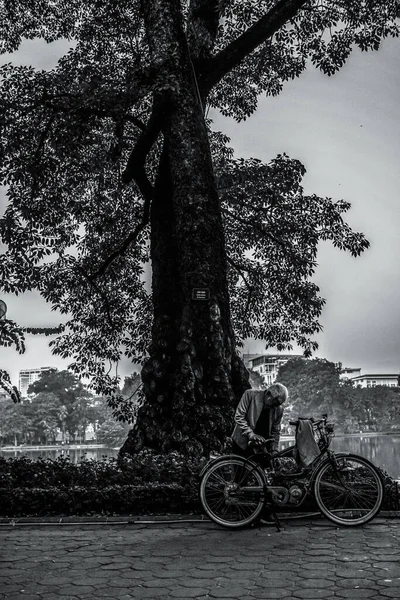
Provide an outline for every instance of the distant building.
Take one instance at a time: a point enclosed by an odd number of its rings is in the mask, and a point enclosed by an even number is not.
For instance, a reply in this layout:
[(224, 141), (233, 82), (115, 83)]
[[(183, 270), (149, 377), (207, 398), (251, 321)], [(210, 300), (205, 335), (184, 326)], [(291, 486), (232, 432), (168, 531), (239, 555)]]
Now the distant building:
[(250, 364), (250, 360), (259, 356), (260, 356), (259, 354), (255, 353), (244, 353), (242, 356), (243, 361), (246, 368), (249, 369), (251, 368)]
[(244, 356), (244, 362), (246, 367), (251, 370), (258, 372), (262, 377), (266, 385), (270, 385), (276, 381), (279, 368), (291, 359), (304, 357), (300, 354), (289, 354), (285, 355), (281, 354), (265, 354), (263, 355), (254, 355), (246, 361)]
[(29, 369), (21, 370), (19, 374), (19, 390), (22, 397), (27, 397), (28, 393), (28, 389), (31, 384), (39, 379), (43, 373), (52, 372), (58, 371), (53, 367), (41, 367), (34, 369)]
[(340, 372), (339, 375), (341, 379), (353, 379), (356, 377), (361, 376), (361, 368), (356, 368), (342, 367), (344, 368), (340, 368)]
[(394, 387), (398, 387), (399, 379), (399, 374), (366, 374), (350, 378), (351, 380), (357, 387), (368, 388), (379, 386)]

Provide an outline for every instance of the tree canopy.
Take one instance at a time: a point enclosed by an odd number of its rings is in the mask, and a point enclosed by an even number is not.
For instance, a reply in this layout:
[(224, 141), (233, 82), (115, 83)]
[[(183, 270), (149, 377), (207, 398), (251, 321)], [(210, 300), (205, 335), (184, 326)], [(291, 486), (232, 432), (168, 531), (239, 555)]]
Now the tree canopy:
[[(179, 413), (181, 403), (225, 397), (231, 405), (248, 384), (235, 350), (242, 338), (253, 336), (284, 349), (296, 342), (309, 354), (317, 347), (312, 336), (321, 329), (319, 318), (324, 302), (313, 280), (319, 240), (327, 240), (356, 256), (369, 246), (364, 236), (351, 230), (342, 217), (351, 205), (346, 201), (305, 195), (301, 183), (306, 167), (284, 154), (265, 164), (257, 160), (235, 158), (225, 135), (214, 131), (205, 114), (210, 106), (239, 121), (248, 118), (256, 109), (260, 94), (278, 95), (286, 81), (298, 77), (310, 63), (330, 76), (342, 67), (353, 49), (377, 50), (385, 37), (399, 35), (398, 0), (182, 0), (52, 1), (17, 0), (1, 3), (1, 53), (17, 51), (23, 39), (71, 40), (71, 49), (50, 72), (9, 63), (0, 67), (0, 183), (7, 186), (7, 207), (0, 219), (0, 236), (5, 249), (0, 258), (0, 285), (3, 292), (19, 294), (35, 288), (64, 317), (61, 334), (52, 342), (53, 352), (71, 360), (74, 373), (91, 378), (96, 391), (112, 396), (119, 382), (111, 366), (124, 355), (136, 362), (144, 361), (144, 394), (151, 404), (145, 422), (155, 421), (155, 410)], [(17, 324), (2, 323), (6, 342), (14, 341), (22, 351), (23, 335)], [(192, 302), (192, 290), (198, 287), (211, 295), (208, 305)], [(117, 416), (128, 417), (120, 396), (110, 400)], [(152, 290), (148, 285), (149, 264), (152, 272)]]
[(289, 389), (289, 400), (293, 417), (302, 417), (319, 416), (324, 413), (332, 414), (339, 403), (340, 388), (339, 371), (335, 364), (325, 359), (316, 359), (308, 360), (301, 358), (295, 358), (290, 360), (285, 364), (280, 367), (277, 377), (279, 382), (283, 383)]

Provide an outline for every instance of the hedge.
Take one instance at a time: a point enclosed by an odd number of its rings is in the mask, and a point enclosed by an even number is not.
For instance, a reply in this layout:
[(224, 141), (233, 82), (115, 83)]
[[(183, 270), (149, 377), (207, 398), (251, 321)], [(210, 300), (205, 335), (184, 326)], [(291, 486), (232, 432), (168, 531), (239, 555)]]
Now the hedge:
[(96, 515), (112, 516), (119, 515), (128, 515), (199, 512), (200, 508), (196, 490), (189, 486), (184, 487), (177, 484), (154, 484), (140, 485), (115, 485), (101, 488), (77, 486), (67, 487), (29, 488), (0, 489), (0, 514), (4, 517), (71, 516)]
[[(184, 514), (202, 512), (198, 496), (199, 473), (205, 460), (189, 459), (176, 453), (162, 456), (144, 452), (133, 459), (125, 459), (121, 462), (105, 457), (100, 461), (82, 459), (78, 464), (71, 463), (68, 457), (61, 457), (55, 460), (47, 459), (31, 460), (26, 456), (6, 459), (0, 456), (0, 516), (8, 518), (23, 517), (105, 515), (109, 516), (178, 513)], [(386, 495), (383, 510), (399, 511), (399, 490), (396, 482), (382, 471), (385, 484)], [(302, 511), (316, 510), (315, 500), (308, 498), (298, 509)], [(281, 508), (287, 513), (288, 506)]]

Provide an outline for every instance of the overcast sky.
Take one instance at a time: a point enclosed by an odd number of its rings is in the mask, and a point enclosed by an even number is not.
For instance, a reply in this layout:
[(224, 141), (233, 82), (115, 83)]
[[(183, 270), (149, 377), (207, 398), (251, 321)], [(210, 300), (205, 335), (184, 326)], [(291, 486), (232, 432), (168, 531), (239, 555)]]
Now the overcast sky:
[[(371, 53), (354, 52), (345, 67), (331, 79), (311, 68), (298, 79), (288, 84), (277, 98), (260, 99), (258, 111), (248, 121), (238, 124), (213, 113), (215, 126), (229, 135), (237, 156), (259, 158), (266, 161), (283, 152), (301, 160), (307, 169), (304, 185), (306, 192), (350, 201), (353, 207), (346, 217), (352, 227), (366, 234), (371, 243), (370, 249), (356, 259), (324, 243), (319, 252), (319, 265), (315, 279), (327, 301), (321, 320), (325, 330), (317, 337), (320, 347), (316, 355), (334, 361), (341, 361), (344, 366), (361, 367), (364, 373), (397, 373), (400, 369), (400, 330), (399, 326), (400, 286), (399, 269), (400, 237), (397, 233), (400, 220), (399, 190), (400, 122), (399, 116), (400, 74), (398, 63), (400, 40), (386, 40), (379, 52)], [(23, 357), (8, 349), (0, 348), (0, 367), (8, 369), (16, 384), (20, 369), (51, 365), (64, 369), (68, 362), (52, 356), (47, 347), (48, 338), (27, 335), (27, 351)], [(48, 309), (35, 293), (15, 298), (2, 296), (8, 304), (8, 317), (24, 325), (37, 326), (50, 326), (58, 323), (57, 316)], [(0, 57), (0, 62), (13, 61), (20, 64), (33, 64), (41, 68), (52, 68), (65, 47), (61, 42), (49, 45), (36, 41), (25, 43), (16, 54)], [(249, 341), (244, 351), (264, 352), (263, 342)], [(127, 360), (118, 367), (123, 377), (133, 371)], [(4, 192), (0, 197), (0, 209), (4, 204)]]

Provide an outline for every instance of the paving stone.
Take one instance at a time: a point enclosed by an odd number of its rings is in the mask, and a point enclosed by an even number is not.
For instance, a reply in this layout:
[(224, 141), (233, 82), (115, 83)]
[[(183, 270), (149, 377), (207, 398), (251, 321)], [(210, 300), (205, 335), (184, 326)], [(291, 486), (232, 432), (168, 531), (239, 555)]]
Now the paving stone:
[(200, 596), (207, 596), (208, 590), (203, 587), (197, 588), (176, 588), (170, 592), (168, 597), (175, 598), (196, 598)]
[(152, 599), (153, 598), (160, 598), (160, 600), (164, 600), (167, 596), (166, 595), (165, 589), (149, 588), (140, 588), (136, 587), (130, 594), (131, 598), (137, 599), (146, 598)]
[(343, 554), (337, 557), (336, 560), (338, 562), (363, 562), (369, 559), (371, 555), (364, 554), (359, 554), (354, 553), (350, 554)]
[(322, 589), (329, 588), (335, 585), (335, 582), (331, 580), (323, 579), (305, 579), (307, 580), (303, 580), (299, 581), (298, 585), (303, 588), (317, 588)]
[(351, 568), (349, 564), (348, 568), (337, 568), (335, 572), (337, 577), (348, 578), (364, 578), (362, 577), (369, 578), (371, 575), (371, 571), (367, 569), (363, 568)]
[(340, 578), (336, 580), (336, 585), (341, 588), (370, 587), (374, 588), (375, 584), (374, 579), (358, 578)]
[(301, 580), (318, 579), (325, 578), (333, 577), (335, 578), (333, 571), (329, 571), (325, 570), (316, 569), (314, 570), (310, 570), (304, 571), (299, 573), (299, 579)]
[(308, 560), (310, 562), (314, 562), (322, 564), (330, 564), (335, 561), (335, 557), (333, 557), (325, 555), (320, 555), (316, 554), (310, 555), (304, 553), (304, 559), (307, 564)]
[(335, 557), (337, 553), (335, 549), (306, 549), (304, 553), (308, 556), (319, 556), (317, 557), (327, 556), (333, 558)]
[(292, 561), (288, 560), (280, 562), (276, 562), (274, 558), (274, 561), (271, 561), (265, 562), (263, 566), (267, 569), (271, 571), (277, 572), (278, 571), (284, 572), (289, 570), (294, 571), (298, 570), (299, 564), (297, 563), (293, 563)]
[(394, 558), (398, 561), (400, 561), (400, 551), (396, 551), (394, 548), (392, 552), (373, 552), (371, 551), (369, 555), (372, 556), (375, 561), (387, 561), (391, 559), (389, 558)]
[[(196, 578), (202, 579), (205, 580), (209, 580), (210, 578), (210, 572), (208, 571), (200, 571), (194, 570), (190, 572), (190, 576)], [(219, 576), (219, 572), (215, 571), (215, 576)], [(188, 576), (189, 574), (185, 575)]]
[(285, 588), (290, 589), (294, 589), (299, 587), (298, 581), (286, 578), (281, 580), (277, 579), (267, 578), (263, 578), (263, 585), (267, 588), (281, 589)]
[(400, 577), (400, 565), (395, 567), (390, 568), (378, 569), (375, 568), (374, 571), (375, 576), (380, 579), (387, 578), (393, 578)]
[(400, 597), (400, 586), (396, 587), (396, 586), (392, 588), (382, 589), (382, 587), (379, 591), (379, 592), (381, 596), (386, 597), (394, 598), (398, 600)]
[[(141, 587), (143, 586), (147, 588), (163, 588), (163, 590), (166, 586), (166, 581), (164, 580), (154, 579), (150, 579), (142, 582)], [(131, 586), (132, 588), (132, 584), (130, 584)]]
[(358, 589), (352, 588), (354, 589), (345, 589), (335, 590), (335, 595), (339, 597), (352, 599), (353, 598), (369, 598), (377, 594), (377, 590), (375, 590), (364, 588), (356, 588)]
[(387, 587), (400, 586), (400, 577), (397, 577), (392, 579), (393, 578), (382, 579), (377, 581), (377, 585), (383, 586)]
[(335, 564), (323, 563), (308, 562), (300, 566), (299, 573), (301, 575), (307, 575), (308, 571), (318, 571), (321, 573), (331, 573), (336, 569)]
[(289, 581), (293, 579), (297, 577), (297, 571), (293, 570), (293, 571), (289, 570), (285, 571), (275, 571), (272, 569), (266, 569), (259, 574), (263, 578), (277, 580), (282, 581), (280, 580)]
[(392, 548), (392, 543), (388, 541), (389, 542), (375, 542), (367, 541), (367, 543), (368, 547), (373, 548), (381, 548), (379, 549), (388, 548)]
[(256, 588), (248, 593), (248, 598), (256, 598), (261, 600), (278, 599), (287, 599), (292, 598), (291, 590), (285, 589), (274, 589)]
[(358, 561), (356, 558), (354, 561), (339, 562), (335, 565), (335, 569), (336, 571), (343, 570), (347, 570), (349, 567), (353, 570), (357, 570), (364, 571), (371, 568), (370, 561), (370, 559), (365, 561)]
[(231, 600), (236, 599), (241, 599), (248, 595), (248, 590), (243, 587), (237, 587), (233, 586), (230, 588), (224, 588), (212, 587), (208, 593), (211, 598), (226, 598)]
[(322, 599), (326, 598), (332, 595), (332, 591), (323, 589), (304, 589), (300, 590), (297, 590), (291, 593), (294, 598), (300, 598), (305, 600)]
[(64, 585), (62, 586), (62, 590), (64, 594), (74, 596), (78, 596), (82, 594), (91, 594), (96, 593), (96, 595), (98, 594), (98, 590), (94, 590), (94, 588), (89, 586), (74, 586), (72, 581), (69, 585)]

